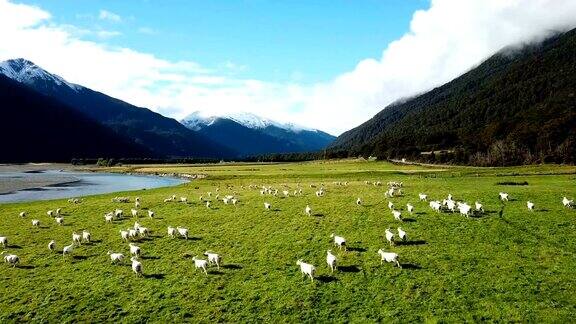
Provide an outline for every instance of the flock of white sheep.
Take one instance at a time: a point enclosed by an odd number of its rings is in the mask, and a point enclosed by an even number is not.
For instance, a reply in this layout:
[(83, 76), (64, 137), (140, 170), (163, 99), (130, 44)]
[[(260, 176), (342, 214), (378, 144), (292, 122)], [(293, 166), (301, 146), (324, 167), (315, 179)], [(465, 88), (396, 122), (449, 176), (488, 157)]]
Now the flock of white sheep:
[[(141, 205), (141, 199), (137, 196), (134, 201), (134, 207), (130, 211), (130, 217), (137, 219), (132, 227), (120, 231), (121, 239), (128, 243), (132, 271), (140, 277), (143, 273), (143, 265), (139, 258), (142, 254), (141, 248), (134, 243), (150, 235), (151, 230), (138, 223)], [(480, 214), (484, 212), (483, 205), (477, 200), (474, 204), (474, 208), (466, 202), (454, 200), (453, 196), (449, 194), (446, 199), (429, 201), (430, 208), (437, 213), (453, 213), (457, 212), (466, 217)], [(207, 251), (203, 254), (208, 258), (202, 259), (195, 255), (192, 259), (196, 268), (208, 275), (208, 266), (213, 265), (219, 269), (223, 258), (217, 253)], [(65, 256), (72, 254), (75, 248), (91, 241), (91, 233), (84, 229), (81, 233), (72, 232), (72, 243), (63, 247), (61, 256)], [(384, 229), (384, 235), (389, 245), (394, 245), (397, 237), (401, 241), (408, 241), (408, 235), (402, 227), (398, 225), (396, 234), (390, 228)], [(389, 199), (404, 195), (402, 182), (388, 182), (384, 197)], [(381, 263), (385, 262), (392, 263), (401, 268), (399, 254), (379, 249), (377, 253)], [(314, 265), (300, 259), (295, 262), (299, 267), (302, 275), (314, 280), (316, 269)], [(172, 238), (180, 237), (186, 240), (190, 237), (187, 227), (178, 227), (167, 226), (167, 237)], [(124, 220), (124, 211), (117, 208), (104, 215), (105, 224)], [(242, 189), (253, 189), (260, 190), (261, 195), (271, 195), (276, 196), (280, 194), (279, 190), (270, 186), (263, 186), (251, 185), (247, 187), (241, 186)], [(239, 199), (234, 195), (227, 195), (222, 197), (218, 194), (219, 188), (216, 188), (215, 201), (220, 201), (224, 204), (237, 205)], [(61, 208), (50, 210), (46, 213), (49, 218), (53, 218), (57, 225), (63, 225), (64, 219)], [(326, 255), (326, 263), (332, 273), (338, 269), (336, 257), (329, 248)], [(15, 268), (19, 264), (20, 258), (16, 255), (3, 250), (4, 261)], [(404, 222), (401, 210), (397, 209), (392, 201), (388, 200), (388, 207), (395, 221)], [(347, 252), (346, 239), (334, 233), (330, 235), (335, 246)], [(122, 264), (126, 256), (120, 252), (107, 251), (112, 264)], [(185, 196), (178, 199), (175, 194), (163, 201), (167, 203), (174, 202), (189, 203)], [(566, 208), (576, 208), (574, 201), (563, 196), (562, 203)], [(318, 198), (323, 197), (327, 194), (327, 190), (323, 184), (314, 192)], [(130, 197), (114, 197), (112, 203), (130, 203)], [(502, 202), (506, 202), (510, 199), (508, 193), (500, 192), (499, 197)], [(428, 195), (424, 193), (418, 193), (419, 202), (428, 202)], [(303, 191), (299, 184), (297, 189), (292, 192), (292, 196), (303, 196)], [(8, 238), (0, 235), (0, 243), (4, 248), (8, 247)], [(56, 243), (54, 239), (48, 243), (48, 250), (56, 251)], [(206, 208), (211, 208), (211, 201), (200, 195), (200, 201), (205, 202)], [(313, 216), (312, 208), (306, 204), (304, 214), (308, 216)], [(528, 211), (534, 211), (535, 205), (531, 200), (526, 203)], [(405, 210), (410, 214), (414, 213), (414, 205), (408, 203)], [(32, 226), (36, 227), (40, 226), (41, 221), (37, 219), (31, 219)], [(155, 213), (148, 208), (147, 213), (148, 218), (154, 219)], [(289, 197), (291, 193), (287, 190), (281, 191), (282, 197)], [(264, 202), (265, 211), (270, 210), (272, 206), (269, 202)], [(333, 182), (338, 186), (348, 186), (348, 182)], [(371, 182), (365, 182), (377, 186), (382, 186), (382, 181)], [(359, 206), (363, 205), (362, 199), (358, 197), (355, 202)], [(20, 212), (19, 217), (23, 218), (27, 217), (27, 212)], [(72, 199), (68, 201), (76, 204), (82, 201), (78, 199)], [(207, 192), (207, 196), (211, 198), (213, 192)], [(309, 188), (318, 188), (315, 184)]]

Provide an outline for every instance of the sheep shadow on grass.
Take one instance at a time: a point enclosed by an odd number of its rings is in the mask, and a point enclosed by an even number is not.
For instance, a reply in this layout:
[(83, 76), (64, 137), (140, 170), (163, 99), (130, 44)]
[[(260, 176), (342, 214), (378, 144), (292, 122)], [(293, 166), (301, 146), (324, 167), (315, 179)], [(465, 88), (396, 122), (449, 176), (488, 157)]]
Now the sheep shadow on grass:
[(236, 264), (227, 264), (220, 266), (225, 269), (229, 269), (238, 270), (244, 268), (240, 265)]
[(319, 282), (326, 283), (335, 282), (339, 280), (333, 276), (321, 275), (315, 278), (315, 279), (319, 281)]
[(366, 248), (358, 247), (347, 247), (347, 251), (358, 252), (366, 252), (367, 250)]
[(17, 265), (16, 267), (20, 269), (30, 270), (31, 269), (35, 269), (35, 266), (31, 265)]
[(161, 258), (158, 256), (142, 256), (140, 257), (144, 260), (158, 260)]
[(424, 245), (428, 243), (424, 240), (412, 240), (410, 241), (401, 241), (395, 242), (395, 244), (400, 246), (405, 245), (405, 246), (420, 245)]
[(355, 265), (349, 265), (347, 266), (338, 266), (337, 269), (342, 272), (351, 273), (357, 273), (361, 271), (359, 267)]
[(224, 275), (225, 273), (219, 270), (209, 270), (208, 273), (208, 275)]
[(424, 215), (427, 213), (425, 212), (416, 212), (413, 214), (420, 215)]
[(158, 273), (160, 274), (143, 274), (143, 277), (149, 279), (156, 279), (160, 280), (164, 279), (166, 275), (164, 274)]
[(7, 248), (17, 249), (21, 249), (23, 248), (19, 245), (8, 245)]
[(403, 218), (402, 221), (403, 222), (409, 223), (416, 222), (416, 219), (412, 218)]
[(311, 215), (314, 217), (322, 217), (326, 216), (322, 213), (316, 213)]
[(75, 255), (71, 257), (75, 260), (86, 260), (90, 257), (82, 255), (81, 255)]
[(419, 270), (423, 268), (421, 266), (416, 264), (407, 263), (405, 264), (401, 264), (402, 268), (402, 269), (413, 270)]

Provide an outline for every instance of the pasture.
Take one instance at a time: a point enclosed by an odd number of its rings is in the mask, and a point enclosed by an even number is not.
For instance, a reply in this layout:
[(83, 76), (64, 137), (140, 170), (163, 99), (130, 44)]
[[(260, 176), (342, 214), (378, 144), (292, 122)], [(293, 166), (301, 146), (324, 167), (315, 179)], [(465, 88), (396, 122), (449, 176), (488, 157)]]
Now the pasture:
[[(576, 198), (576, 168), (567, 166), (537, 166), (509, 168), (428, 167), (380, 162), (329, 161), (304, 163), (143, 166), (111, 168), (115, 171), (204, 174), (208, 177), (175, 187), (85, 197), (79, 205), (62, 200), (0, 205), (0, 236), (8, 236), (9, 244), (3, 249), (20, 257), (20, 264), (13, 269), (8, 263), (0, 264), (0, 322), (33, 321), (64, 322), (106, 321), (297, 322), (432, 322), (493, 321), (567, 322), (576, 317), (576, 210), (562, 206), (562, 197)], [(435, 213), (417, 194), (426, 192), (431, 200), (441, 200), (452, 194), (455, 200), (483, 203), (485, 213), (467, 219), (457, 213)], [(119, 231), (132, 227), (135, 220), (152, 231), (150, 236), (133, 242), (142, 248), (143, 277), (135, 276), (130, 267), (128, 243), (122, 240)], [(223, 256), (222, 268), (208, 267), (208, 275), (194, 268), (192, 258), (210, 250)], [(72, 243), (72, 232), (90, 231), (93, 242), (75, 247), (71, 255), (63, 256), (61, 248)], [(407, 232), (408, 241), (389, 246), (383, 232), (390, 227), (394, 233), (399, 225)], [(315, 281), (302, 276), (296, 262), (299, 258), (317, 267)], [(401, 269), (390, 263), (380, 264), (378, 249), (398, 253)], [(403, 195), (389, 199), (384, 196), (389, 181), (403, 182)], [(167, 226), (189, 228), (189, 239), (167, 237)], [(325, 260), (328, 248), (336, 254), (338, 269), (332, 274)], [(124, 211), (123, 219), (105, 223), (104, 214), (118, 208)], [(45, 211), (61, 208), (65, 223), (60, 227)], [(331, 233), (347, 238), (347, 252), (333, 245)], [(127, 257), (121, 265), (112, 265), (107, 251), (123, 253)], [(142, 198), (139, 219), (129, 216), (136, 195)], [(402, 212), (404, 222), (395, 221), (388, 207), (389, 200)], [(236, 206), (215, 199), (216, 194), (238, 197)], [(260, 194), (261, 185), (279, 189), (278, 196)], [(172, 195), (189, 198), (187, 203), (163, 201)], [(131, 203), (112, 203), (114, 196), (131, 197)], [(510, 201), (503, 203), (497, 198), (500, 191), (510, 194)], [(319, 198), (314, 192), (323, 185), (327, 193)], [(56, 240), (56, 252), (48, 251), (47, 243)], [(525, 205), (529, 199), (536, 204), (533, 213)], [(405, 208), (408, 202), (416, 208), (411, 216)], [(41, 227), (32, 227), (32, 218), (41, 220)], [(199, 197), (212, 201), (209, 210)], [(312, 208), (312, 216), (305, 215), (306, 204)], [(155, 218), (148, 218), (146, 210), (154, 210)], [(303, 195), (292, 195), (299, 185)], [(271, 204), (270, 210), (263, 209), (265, 201)], [(291, 192), (288, 198), (281, 193), (285, 189)], [(19, 217), (20, 211), (26, 211), (26, 218)]]

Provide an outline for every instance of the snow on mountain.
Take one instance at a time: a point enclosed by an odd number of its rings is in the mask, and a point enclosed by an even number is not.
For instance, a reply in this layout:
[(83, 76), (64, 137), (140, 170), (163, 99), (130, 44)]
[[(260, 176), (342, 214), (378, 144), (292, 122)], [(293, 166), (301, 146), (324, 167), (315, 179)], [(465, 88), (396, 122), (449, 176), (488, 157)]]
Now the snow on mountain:
[(0, 62), (0, 73), (14, 80), (28, 85), (32, 85), (39, 82), (42, 82), (47, 84), (53, 82), (58, 86), (65, 85), (76, 91), (82, 87), (68, 82), (59, 76), (50, 73), (39, 67), (32, 62), (22, 58), (13, 59)]
[(209, 115), (199, 111), (197, 111), (189, 115), (182, 120), (181, 123), (194, 130), (199, 130), (210, 125), (219, 119), (229, 119), (251, 129), (263, 129), (267, 127), (272, 126), (298, 133), (301, 131), (309, 131), (316, 132), (317, 130), (290, 123), (282, 123), (258, 116), (254, 114), (246, 112), (231, 113), (218, 115)]

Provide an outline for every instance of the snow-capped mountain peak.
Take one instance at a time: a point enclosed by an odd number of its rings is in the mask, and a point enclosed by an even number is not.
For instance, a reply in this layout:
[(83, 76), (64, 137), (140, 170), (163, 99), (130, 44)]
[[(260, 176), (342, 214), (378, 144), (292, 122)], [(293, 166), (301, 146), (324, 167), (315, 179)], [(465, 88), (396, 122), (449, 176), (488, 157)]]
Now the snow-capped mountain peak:
[(308, 131), (314, 132), (318, 130), (308, 128), (291, 123), (282, 123), (258, 116), (252, 113), (246, 112), (238, 112), (216, 115), (211, 115), (198, 111), (189, 115), (182, 120), (181, 123), (194, 130), (199, 130), (204, 127), (210, 125), (219, 119), (226, 119), (231, 120), (248, 128), (255, 129), (263, 129), (271, 126), (295, 132)]
[(0, 62), (0, 73), (18, 82), (31, 85), (37, 82), (42, 82), (47, 83), (52, 82), (59, 86), (65, 85), (74, 90), (80, 89), (81, 87), (75, 84), (69, 83), (59, 76), (46, 71), (30, 61), (22, 58), (13, 59)]

